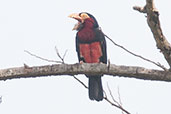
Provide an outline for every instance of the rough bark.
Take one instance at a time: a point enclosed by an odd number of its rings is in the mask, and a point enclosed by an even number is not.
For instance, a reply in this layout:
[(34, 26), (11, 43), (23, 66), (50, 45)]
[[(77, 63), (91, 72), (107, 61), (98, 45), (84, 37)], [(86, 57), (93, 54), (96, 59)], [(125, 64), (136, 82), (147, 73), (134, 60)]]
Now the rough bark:
[(171, 80), (171, 72), (167, 71), (156, 70), (152, 69), (147, 69), (142, 67), (128, 66), (119, 66), (112, 64), (108, 65), (108, 66), (105, 64), (89, 64), (83, 63), (85, 64), (58, 64), (52, 65), (40, 66), (28, 67), (28, 66), (4, 69), (0, 70), (0, 80), (14, 79), (19, 78), (40, 77), (47, 76), (57, 76), (66, 75), (71, 76), (81, 74), (88, 74), (93, 76), (93, 74), (100, 75), (100, 74), (114, 76), (125, 77), (149, 80), (167, 81), (170, 82)]
[(137, 10), (142, 13), (146, 13), (147, 15), (147, 22), (153, 34), (154, 38), (155, 39), (157, 48), (160, 49), (160, 50), (164, 56), (171, 69), (171, 45), (167, 40), (163, 33), (160, 25), (159, 14), (158, 10), (155, 7), (153, 0), (146, 0), (146, 5), (143, 7), (136, 6), (132, 7), (135, 9), (133, 10)]

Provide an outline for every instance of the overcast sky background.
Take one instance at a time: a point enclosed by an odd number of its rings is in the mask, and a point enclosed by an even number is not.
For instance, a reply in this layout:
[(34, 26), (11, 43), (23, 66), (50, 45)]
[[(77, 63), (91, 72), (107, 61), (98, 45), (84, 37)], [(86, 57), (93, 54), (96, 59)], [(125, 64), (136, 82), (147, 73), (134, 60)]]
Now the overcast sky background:
[[(59, 60), (54, 49), (56, 45), (61, 54), (68, 50), (67, 54), (65, 58), (65, 62), (70, 64), (77, 63), (77, 57), (75, 49), (75, 37), (76, 31), (71, 31), (76, 21), (67, 17), (70, 13), (77, 13), (85, 11), (94, 15), (102, 28), (103, 32), (112, 38), (116, 42), (124, 46), (130, 50), (154, 61), (159, 62), (167, 67), (168, 66), (163, 56), (156, 47), (155, 41), (146, 21), (145, 14), (138, 13), (131, 8), (135, 5), (144, 6), (146, 0), (88, 0), (84, 1), (78, 0), (0, 0), (0, 69), (23, 66), (23, 62), (31, 66), (55, 64), (46, 62), (31, 56), (24, 52), (25, 49), (35, 54), (48, 59)], [(121, 111), (112, 106), (105, 101), (99, 102), (94, 102), (88, 99), (88, 92), (86, 89), (70, 76), (53, 76), (53, 77), (18, 79), (4, 81), (0, 81), (0, 96), (2, 96), (2, 102), (0, 105), (0, 114), (79, 114), (121, 114)], [(107, 82), (109, 85), (115, 98), (118, 99), (118, 86), (120, 91), (120, 95), (123, 105), (123, 107), (133, 114), (171, 114), (170, 105), (171, 107), (171, 83), (154, 81), (147, 81), (134, 79), (105, 76), (103, 78), (103, 85), (105, 90), (107, 91)], [(141, 66), (146, 68), (161, 69), (152, 64), (135, 57), (115, 46), (107, 39), (108, 50), (108, 57), (112, 64), (120, 65)], [(155, 0), (156, 7), (160, 12), (160, 19), (162, 28), (165, 36), (171, 43), (171, 25), (170, 0)], [(82, 75), (77, 76), (84, 82), (87, 83), (87, 78)]]

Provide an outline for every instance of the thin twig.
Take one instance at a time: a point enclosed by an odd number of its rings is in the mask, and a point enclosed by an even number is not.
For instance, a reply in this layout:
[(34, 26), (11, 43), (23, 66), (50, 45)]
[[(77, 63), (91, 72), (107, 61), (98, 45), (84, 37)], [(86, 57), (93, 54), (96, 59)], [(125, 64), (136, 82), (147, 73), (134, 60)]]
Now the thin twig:
[(117, 106), (121, 108), (122, 111), (122, 114), (124, 114), (124, 111), (122, 109), (123, 109), (121, 100), (119, 90), (119, 86), (118, 89), (118, 96), (119, 102), (116, 100), (115, 99), (109, 86), (107, 82), (107, 87), (109, 92), (112, 99), (117, 105)]
[(55, 45), (55, 50), (58, 57), (60, 58), (63, 63), (64, 63), (64, 60), (59, 53), (59, 52), (56, 46)]
[[(114, 103), (107, 98), (107, 95), (105, 91), (103, 89), (104, 95), (104, 100), (105, 100), (110, 104), (115, 107), (118, 108), (127, 114), (132, 114), (130, 113), (121, 106), (120, 107), (120, 103), (119, 106), (117, 101), (115, 101), (115, 103)], [(74, 79), (75, 79), (82, 85), (87, 89), (88, 89), (88, 86), (87, 86), (80, 80), (74, 76), (73, 75)], [(111, 96), (114, 96), (112, 94), (111, 92)], [(118, 104), (115, 104), (116, 102)]]
[(110, 88), (107, 82), (107, 87), (109, 91), (111, 97), (114, 103), (115, 102), (117, 104), (112, 103), (107, 97), (107, 94), (106, 97), (104, 99), (110, 103), (112, 105), (122, 110), (122, 114), (123, 114), (124, 111), (126, 114), (132, 114), (130, 113), (122, 107), (122, 105), (120, 97), (120, 93), (118, 93), (119, 98), (119, 102), (115, 100)]
[(69, 50), (66, 50), (62, 58), (63, 58), (63, 61), (65, 57), (68, 51)]
[(141, 56), (141, 55), (136, 54), (130, 51), (123, 46), (120, 45), (116, 43), (109, 37), (105, 34), (103, 33), (105, 36), (107, 38), (115, 45), (118, 47), (122, 48), (124, 50), (132, 55), (133, 55), (142, 59), (153, 64), (154, 64), (159, 67), (166, 71), (167, 71), (167, 68), (162, 65), (159, 63), (157, 63), (151, 60)]
[(80, 83), (87, 89), (88, 89), (88, 86), (87, 86), (79, 79), (73, 75), (74, 79), (75, 79)]
[(118, 108), (127, 114), (132, 114), (128, 112), (128, 111), (121, 107), (115, 104), (106, 97), (104, 97), (105, 100), (113, 106), (117, 107)]
[(119, 86), (118, 87), (118, 97), (120, 105), (122, 106), (122, 103), (120, 95)]
[[(104, 98), (107, 102), (113, 106), (114, 106), (120, 109), (120, 107), (112, 102), (112, 101), (109, 100), (105, 91), (103, 91), (104, 93)], [(128, 112), (128, 114), (129, 114), (129, 113)]]
[(26, 50), (23, 51), (27, 53), (30, 55), (42, 60), (49, 62), (60, 63), (64, 63), (60, 61), (51, 60), (41, 57), (31, 53), (32, 52), (30, 52)]
[(57, 55), (64, 64), (66, 62), (64, 60), (68, 50), (67, 49), (62, 57), (58, 50), (56, 46), (55, 45), (55, 50)]
[(107, 82), (107, 87), (110, 95), (112, 99), (117, 105), (121, 107), (120, 103), (115, 100), (109, 86)]
[[(121, 95), (120, 97), (119, 85), (118, 88), (118, 95), (119, 103), (122, 107)], [(123, 110), (122, 113), (123, 114), (124, 114)]]

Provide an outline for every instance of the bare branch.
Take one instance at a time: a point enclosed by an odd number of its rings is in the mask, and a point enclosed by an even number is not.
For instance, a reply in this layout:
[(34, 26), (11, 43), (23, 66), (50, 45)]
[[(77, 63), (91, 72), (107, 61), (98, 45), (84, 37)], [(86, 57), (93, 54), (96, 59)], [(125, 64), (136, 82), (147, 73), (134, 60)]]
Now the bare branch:
[(63, 56), (63, 58), (61, 55), (58, 50), (56, 46), (55, 45), (55, 50), (58, 57), (59, 57), (63, 64), (64, 63), (66, 62), (64, 60), (68, 50), (66, 50)]
[(42, 66), (28, 67), (30, 68), (24, 67), (18, 67), (14, 68), (2, 69), (0, 71), (0, 80), (12, 79), (19, 78), (39, 77), (54, 75), (56, 76), (59, 75), (76, 75), (80, 74), (95, 75), (93, 74), (100, 75), (107, 75), (123, 77), (135, 78), (140, 79), (149, 80), (153, 80), (166, 81), (170, 82), (171, 80), (171, 72), (167, 71), (156, 70), (152, 69), (148, 69), (141, 67), (121, 66), (112, 64), (111, 63), (109, 68), (106, 64), (98, 63), (94, 63), (92, 64), (88, 63), (84, 63), (82, 64), (59, 64)]
[(146, 6), (143, 7), (135, 6), (134, 5), (133, 9), (138, 11), (142, 13), (146, 13), (147, 11), (146, 10)]
[(64, 61), (66, 55), (68, 51), (69, 50), (66, 50), (62, 58), (63, 58)]
[(153, 64), (154, 64), (159, 67), (166, 71), (167, 71), (167, 68), (166, 68), (162, 65), (159, 63), (157, 63), (151, 60), (141, 56), (141, 55), (136, 54), (130, 51), (123, 46), (120, 45), (116, 43), (109, 37), (105, 34), (103, 33), (106, 37), (107, 38), (115, 45), (118, 47), (122, 48), (124, 50), (132, 55), (133, 55), (142, 59)]
[(132, 114), (128, 112), (128, 111), (121, 107), (115, 104), (106, 97), (103, 98), (110, 104), (115, 107), (119, 108), (120, 109), (127, 114)]
[[(171, 69), (171, 45), (167, 40), (162, 31), (160, 24), (159, 15), (159, 11), (155, 8), (154, 1), (152, 0), (146, 0), (145, 11), (146, 9), (147, 17), (147, 22), (153, 34), (154, 38), (155, 39), (157, 48), (160, 49), (160, 50), (164, 56), (170, 67), (170, 71)], [(137, 10), (141, 8), (137, 8), (133, 7), (134, 9), (139, 11), (142, 12), (139, 10)]]
[(107, 82), (107, 87), (110, 95), (113, 101), (120, 107), (121, 107), (120, 103), (116, 101), (112, 93), (112, 91), (111, 91), (109, 86)]
[[(115, 107), (121, 109), (119, 110), (123, 110), (121, 111), (126, 113), (127, 114), (131, 114), (121, 106), (119, 105), (121, 104), (117, 105), (118, 104), (118, 102), (116, 100), (115, 103), (111, 102), (113, 101), (110, 101), (107, 97), (107, 95), (105, 91), (103, 90), (105, 97), (104, 95), (104, 100), (105, 100), (110, 104)], [(80, 80), (74, 76), (73, 76), (77, 81), (87, 89), (88, 89), (88, 86), (87, 86)], [(113, 98), (113, 96), (111, 93), (111, 91), (110, 89), (110, 93)], [(116, 103), (117, 103), (117, 104), (115, 104)]]
[(118, 97), (120, 105), (122, 106), (122, 103), (120, 95), (119, 86), (118, 87)]
[(75, 76), (73, 74), (74, 79), (75, 79), (87, 89), (88, 89), (88, 86), (87, 86), (80, 80)]
[(60, 61), (51, 60), (47, 59), (44, 58), (31, 53), (32, 52), (30, 52), (26, 50), (23, 51), (30, 55), (39, 59), (43, 60), (44, 61), (56, 63), (64, 63)]
[[(116, 103), (115, 106), (116, 104), (117, 106), (116, 107), (122, 110), (122, 114), (123, 114), (124, 111), (126, 114), (131, 114), (125, 109), (124, 109), (121, 102), (119, 90), (118, 89), (118, 94), (119, 102), (116, 100), (115, 99), (109, 86), (107, 82), (107, 87), (110, 95), (112, 99), (114, 103), (111, 101), (109, 102), (112, 106), (115, 102)], [(108, 100), (106, 101), (110, 101), (109, 100), (107, 97), (106, 93), (105, 96), (106, 94), (106, 99), (108, 99)]]

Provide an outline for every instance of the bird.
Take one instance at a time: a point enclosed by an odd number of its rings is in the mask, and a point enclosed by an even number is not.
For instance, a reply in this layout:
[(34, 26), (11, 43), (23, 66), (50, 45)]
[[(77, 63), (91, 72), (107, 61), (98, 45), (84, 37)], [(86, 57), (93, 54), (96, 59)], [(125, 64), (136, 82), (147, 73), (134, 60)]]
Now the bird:
[[(74, 19), (78, 21), (78, 23), (74, 26), (73, 30), (75, 30), (77, 31), (76, 36), (76, 50), (78, 58), (80, 64), (85, 63), (102, 63), (107, 64), (107, 54), (106, 47), (107, 49), (105, 37), (99, 26), (99, 25), (96, 19), (92, 14), (86, 12), (82, 12), (80, 13), (74, 13), (69, 15), (69, 17)], [(89, 81), (88, 84), (88, 91), (90, 100), (101, 101), (102, 101), (104, 97), (103, 92), (102, 81), (101, 79), (102, 75), (85, 75), (87, 76)]]

